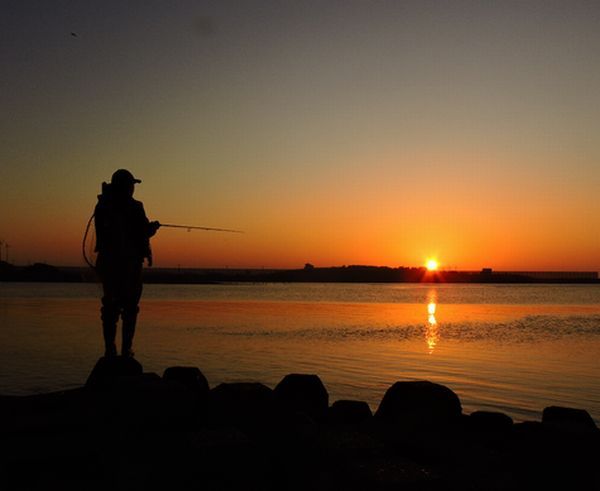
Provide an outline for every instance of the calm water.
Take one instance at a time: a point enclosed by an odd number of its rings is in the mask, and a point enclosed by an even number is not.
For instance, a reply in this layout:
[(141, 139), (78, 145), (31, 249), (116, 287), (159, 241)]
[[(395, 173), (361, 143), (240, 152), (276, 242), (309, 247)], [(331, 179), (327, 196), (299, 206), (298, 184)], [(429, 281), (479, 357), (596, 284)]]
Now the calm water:
[[(345, 397), (366, 400), (375, 410), (386, 388), (396, 380), (427, 379), (448, 385), (460, 395), (466, 413), (476, 409), (501, 410), (518, 419), (540, 419), (543, 407), (556, 404), (584, 408), (600, 423), (600, 285), (464, 285), (392, 284), (232, 284), (224, 285), (146, 285), (142, 301), (135, 355), (148, 371), (160, 372), (172, 365), (198, 365), (213, 386), (225, 381), (260, 381), (272, 387), (288, 372), (318, 373), (329, 390), (331, 402)], [(0, 394), (29, 394), (81, 386), (102, 351), (99, 311), (100, 285), (76, 284), (0, 284)]]

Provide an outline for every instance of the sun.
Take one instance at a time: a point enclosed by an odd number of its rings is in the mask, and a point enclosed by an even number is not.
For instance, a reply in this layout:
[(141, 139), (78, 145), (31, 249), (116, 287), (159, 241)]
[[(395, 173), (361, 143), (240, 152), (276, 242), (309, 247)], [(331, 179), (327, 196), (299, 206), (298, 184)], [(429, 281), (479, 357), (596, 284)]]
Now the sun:
[(439, 266), (439, 262), (435, 259), (428, 259), (425, 264), (428, 271), (435, 271), (437, 270)]

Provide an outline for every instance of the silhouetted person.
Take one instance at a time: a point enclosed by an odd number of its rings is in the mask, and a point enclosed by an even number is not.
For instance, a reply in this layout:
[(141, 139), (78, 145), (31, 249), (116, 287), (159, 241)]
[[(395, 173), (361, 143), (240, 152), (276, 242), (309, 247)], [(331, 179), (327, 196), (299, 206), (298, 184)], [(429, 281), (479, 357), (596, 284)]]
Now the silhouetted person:
[(117, 352), (115, 343), (117, 324), (120, 315), (122, 322), (122, 356), (133, 356), (132, 345), (139, 308), (138, 304), (142, 293), (142, 270), (144, 259), (148, 259), (148, 265), (152, 266), (152, 256), (149, 240), (160, 226), (160, 222), (148, 222), (142, 203), (133, 199), (134, 184), (142, 182), (125, 169), (119, 169), (112, 176), (110, 184), (103, 183), (102, 194), (98, 196), (98, 203), (95, 209), (96, 251), (98, 253), (96, 267), (103, 285), (103, 291), (101, 315), (105, 345), (105, 356), (115, 356)]

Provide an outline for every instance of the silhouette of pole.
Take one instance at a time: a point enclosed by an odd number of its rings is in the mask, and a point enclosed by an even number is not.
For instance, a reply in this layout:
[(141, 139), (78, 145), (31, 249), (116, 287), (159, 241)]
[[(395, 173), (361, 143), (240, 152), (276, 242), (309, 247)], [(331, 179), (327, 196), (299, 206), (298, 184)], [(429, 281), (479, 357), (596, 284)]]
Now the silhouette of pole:
[(190, 230), (195, 229), (195, 230), (216, 231), (220, 232), (239, 233), (244, 233), (243, 231), (230, 229), (217, 228), (197, 226), (180, 225), (172, 224), (166, 224), (160, 223), (160, 227), (178, 228)]
[(2, 262), (2, 248), (3, 242), (4, 241), (0, 240), (0, 262)]
[(7, 243), (5, 241), (4, 246), (5, 244), (6, 258), (6, 262), (9, 263), (9, 249), (11, 246)]

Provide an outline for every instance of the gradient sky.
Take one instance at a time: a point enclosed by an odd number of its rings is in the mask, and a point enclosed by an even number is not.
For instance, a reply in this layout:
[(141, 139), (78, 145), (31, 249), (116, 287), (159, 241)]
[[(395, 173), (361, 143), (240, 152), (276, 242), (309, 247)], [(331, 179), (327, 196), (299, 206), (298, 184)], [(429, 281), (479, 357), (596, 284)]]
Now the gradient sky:
[(600, 270), (600, 3), (571, 1), (468, 2), (336, 1), (39, 1), (3, 1), (0, 9), (0, 238), (10, 243), (11, 260), (20, 264), (41, 261), (62, 265), (81, 265), (81, 238), (101, 185), (117, 168), (126, 167), (143, 180), (136, 192), (151, 219), (174, 223), (245, 229), (245, 236), (161, 229), (153, 242), (156, 266), (217, 267), (302, 267), (306, 261), (320, 266), (353, 264), (421, 266), (427, 257), (437, 256), (442, 266), (461, 269), (540, 270)]

